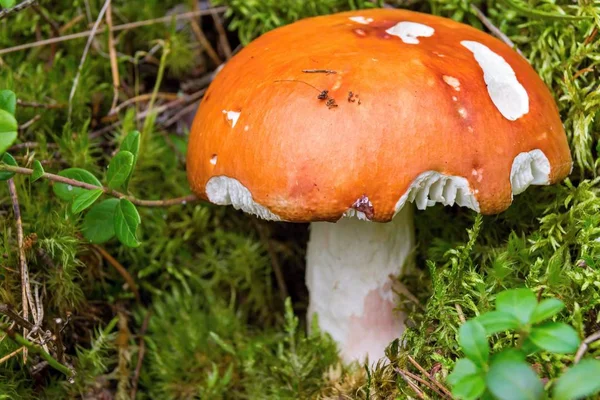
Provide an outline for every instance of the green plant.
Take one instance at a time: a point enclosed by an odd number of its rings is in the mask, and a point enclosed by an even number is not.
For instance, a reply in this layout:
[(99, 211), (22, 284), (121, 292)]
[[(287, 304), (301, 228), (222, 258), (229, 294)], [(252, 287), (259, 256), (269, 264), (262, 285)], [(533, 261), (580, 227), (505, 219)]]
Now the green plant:
[[(520, 288), (500, 292), (496, 297), (496, 311), (490, 311), (464, 323), (460, 328), (458, 334), (458, 341), (466, 357), (458, 360), (448, 380), (452, 387), (452, 394), (460, 399), (499, 399), (503, 400), (540, 399), (544, 397), (544, 385), (526, 358), (533, 353), (544, 351), (557, 354), (575, 353), (581, 343), (576, 330), (564, 323), (548, 321), (564, 308), (563, 302), (555, 298), (548, 298), (538, 303), (535, 294), (527, 288)], [(553, 382), (551, 386), (554, 399), (563, 400), (585, 397), (600, 392), (600, 360), (586, 359), (569, 369)], [(504, 349), (491, 356), (487, 336), (514, 330), (516, 343), (513, 347)]]

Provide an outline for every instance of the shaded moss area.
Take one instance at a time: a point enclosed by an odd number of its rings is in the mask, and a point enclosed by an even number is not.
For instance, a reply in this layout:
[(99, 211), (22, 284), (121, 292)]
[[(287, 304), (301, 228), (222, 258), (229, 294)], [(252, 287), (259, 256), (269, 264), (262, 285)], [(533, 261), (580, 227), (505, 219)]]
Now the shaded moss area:
[[(82, 216), (70, 214), (69, 205), (54, 196), (51, 182), (16, 176), (30, 276), (44, 309), (43, 327), (59, 334), (65, 350), (61, 361), (78, 372), (72, 384), (30, 352), (26, 365), (21, 353), (0, 362), (0, 399), (59, 398), (183, 399), (416, 398), (399, 370), (423, 376), (408, 356), (442, 383), (461, 353), (456, 338), (461, 316), (469, 318), (493, 308), (495, 295), (504, 289), (527, 285), (543, 297), (556, 296), (567, 305), (557, 319), (572, 324), (583, 338), (600, 330), (600, 182), (598, 178), (599, 47), (600, 7), (589, 2), (533, 1), (529, 4), (516, 0), (472, 2), (517, 45), (555, 94), (576, 165), (568, 181), (552, 187), (535, 187), (516, 197), (512, 208), (497, 217), (481, 217), (466, 209), (436, 207), (417, 214), (417, 268), (401, 281), (413, 293), (398, 305), (409, 312), (409, 328), (403, 338), (404, 351), (395, 343), (387, 350), (391, 364), (341, 366), (333, 343), (316, 328), (307, 337), (305, 318), (304, 254), (308, 226), (263, 222), (229, 209), (205, 204), (188, 204), (163, 208), (140, 208), (142, 246), (131, 249), (113, 240), (99, 246), (89, 246), (81, 237)], [(138, 128), (142, 133), (140, 156), (128, 190), (139, 199), (165, 199), (189, 194), (184, 165), (187, 135), (184, 124), (171, 121), (208, 82), (207, 77), (218, 66), (199, 42), (187, 18), (115, 31), (120, 85), (118, 104), (157, 91), (153, 108), (148, 112), (148, 98), (128, 103), (112, 116), (113, 82), (106, 28), (103, 24), (84, 61), (74, 95), (69, 99), (88, 36), (0, 55), (0, 89), (11, 89), (18, 95), (17, 119), (21, 125), (31, 122), (19, 134), (19, 143), (36, 142), (10, 151), (21, 166), (31, 166), (32, 160), (40, 160), (48, 173), (79, 166), (104, 179), (108, 161), (128, 132)], [(226, 34), (232, 50), (263, 32), (303, 17), (374, 5), (367, 0), (230, 0), (215, 2), (228, 5), (226, 24), (235, 31)], [(101, 0), (40, 2), (41, 13), (29, 8), (0, 20), (0, 50), (54, 36), (53, 23), (63, 35), (90, 30), (104, 4)], [(6, 184), (0, 181), (0, 302), (21, 309), (21, 284), (14, 215)], [(189, 11), (191, 2), (149, 0), (144, 2), (115, 2), (111, 9), (114, 26)], [(394, 1), (390, 5), (442, 15), (485, 29), (467, 0)], [(553, 380), (574, 357), (540, 354), (530, 359), (542, 377)], [(222, 62), (228, 51), (211, 14), (196, 20)], [(285, 302), (273, 271), (276, 264), (282, 268), (291, 302)], [(20, 347), (0, 333), (0, 360)], [(517, 338), (500, 334), (493, 338), (494, 351), (514, 345)], [(115, 263), (129, 274), (141, 296), (137, 300), (131, 283)], [(582, 20), (561, 20), (563, 14), (590, 16)], [(600, 357), (600, 345), (591, 345), (589, 354)], [(435, 399), (433, 391), (422, 385), (421, 389)], [(9, 317), (0, 315), (0, 322), (13, 323)]]

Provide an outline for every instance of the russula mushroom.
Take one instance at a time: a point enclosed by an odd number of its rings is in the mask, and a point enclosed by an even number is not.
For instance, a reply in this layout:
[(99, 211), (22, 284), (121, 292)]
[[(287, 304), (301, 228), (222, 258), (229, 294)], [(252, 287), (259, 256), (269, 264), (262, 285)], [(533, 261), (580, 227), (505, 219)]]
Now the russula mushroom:
[(466, 207), (483, 214), (499, 213), (509, 207), (514, 196), (530, 186), (557, 183), (570, 173), (572, 162), (563, 126), (550, 92), (527, 61), (502, 42), (474, 28), (444, 18), (407, 11), (375, 9), (343, 13), (307, 19), (266, 33), (235, 55), (217, 75), (207, 91), (192, 126), (187, 163), (189, 181), (194, 192), (215, 204), (228, 205), (271, 221), (311, 222), (307, 259), (306, 283), (310, 292), (309, 318), (317, 312), (320, 326), (338, 342), (343, 359), (379, 359), (388, 343), (402, 334), (404, 317), (396, 312), (392, 281), (410, 261), (414, 243), (411, 202), (420, 210), (438, 203)]

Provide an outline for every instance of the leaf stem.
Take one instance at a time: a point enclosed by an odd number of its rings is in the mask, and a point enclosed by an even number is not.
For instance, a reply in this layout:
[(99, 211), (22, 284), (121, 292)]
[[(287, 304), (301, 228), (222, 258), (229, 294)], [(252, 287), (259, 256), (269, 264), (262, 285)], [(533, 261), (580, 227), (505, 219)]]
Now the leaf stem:
[[(176, 198), (161, 200), (144, 200), (133, 197), (104, 186), (98, 186), (75, 180), (58, 175), (45, 172), (41, 177), (41, 178), (89, 190), (101, 190), (106, 194), (120, 199), (124, 198), (130, 201), (135, 205), (145, 207), (168, 207), (168, 206), (184, 204), (191, 202), (195, 202), (200, 200), (196, 195), (192, 194), (185, 196)], [(6, 171), (24, 175), (33, 175), (33, 170), (28, 168), (18, 167), (2, 164), (4, 165), (0, 165), (0, 171)]]

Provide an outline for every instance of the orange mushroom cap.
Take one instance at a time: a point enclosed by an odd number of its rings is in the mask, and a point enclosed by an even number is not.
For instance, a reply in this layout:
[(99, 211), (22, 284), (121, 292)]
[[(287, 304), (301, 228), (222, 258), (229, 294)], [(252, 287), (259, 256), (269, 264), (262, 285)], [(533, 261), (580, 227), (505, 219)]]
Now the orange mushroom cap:
[(195, 194), (219, 204), (229, 204), (266, 218), (296, 221), (339, 220), (350, 208), (373, 221), (389, 221), (406, 201), (416, 200), (421, 207), (437, 202), (464, 204), (486, 215), (501, 212), (511, 204), (513, 196), (531, 184), (551, 184), (563, 179), (570, 173), (572, 162), (563, 126), (551, 94), (529, 63), (504, 43), (476, 29), (445, 18), (401, 10), (373, 9), (309, 18), (274, 30), (253, 41), (224, 66), (206, 92), (192, 127), (187, 157), (188, 179)]

